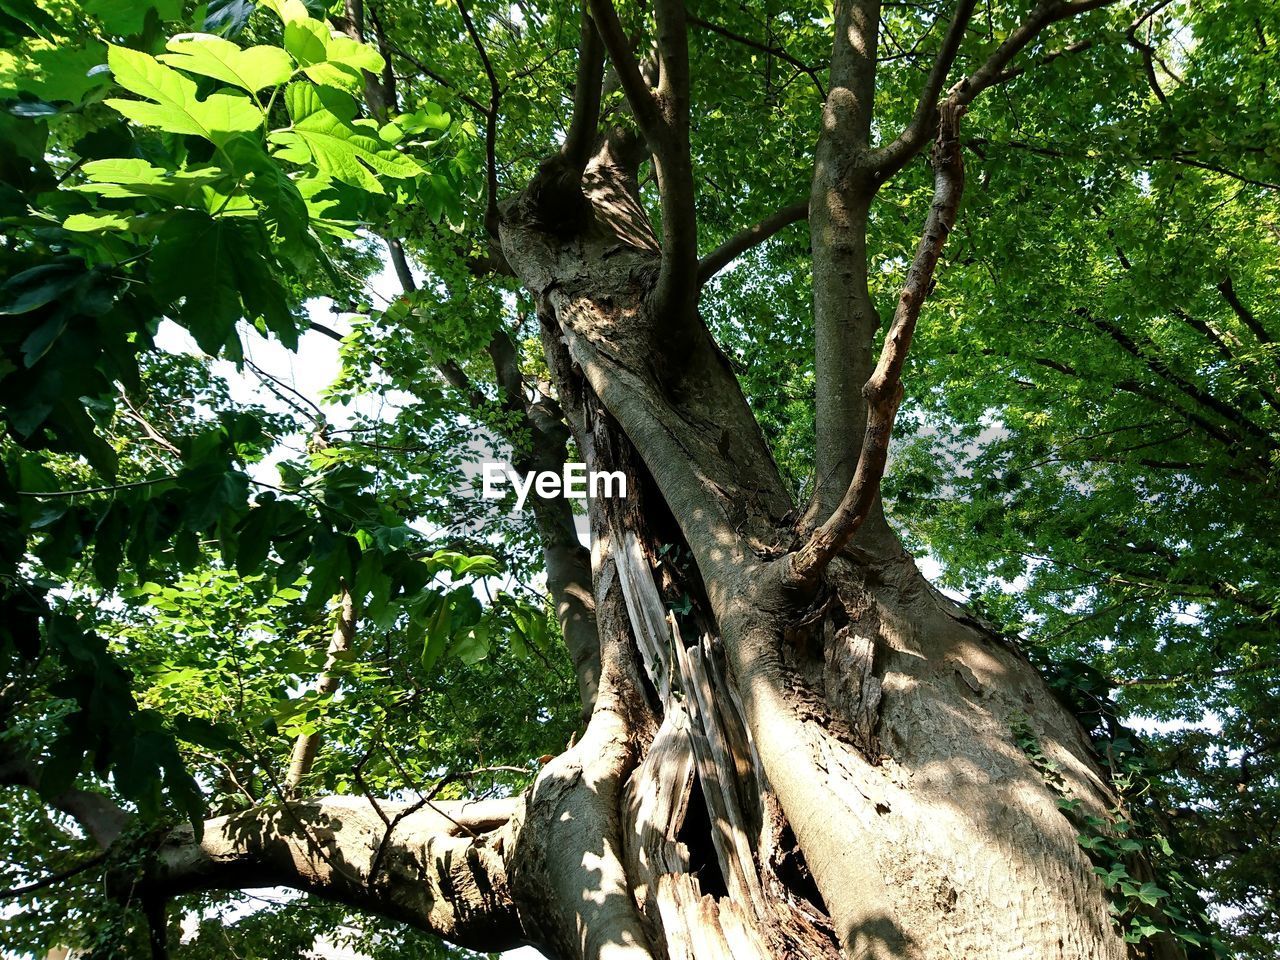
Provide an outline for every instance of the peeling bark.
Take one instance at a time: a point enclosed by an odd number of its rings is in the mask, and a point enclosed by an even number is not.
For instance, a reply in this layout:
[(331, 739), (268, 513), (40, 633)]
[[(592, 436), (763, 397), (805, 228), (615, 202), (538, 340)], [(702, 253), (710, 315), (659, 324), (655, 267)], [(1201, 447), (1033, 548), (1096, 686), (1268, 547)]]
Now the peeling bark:
[[(1088, 815), (1106, 819), (1117, 800), (1094, 762), (1082, 730), (1023, 656), (933, 590), (895, 540), (875, 505), (907, 348), (959, 197), (958, 115), (1046, 25), (1103, 1), (1044, 2), (938, 104), (974, 4), (959, 1), (910, 127), (884, 148), (871, 145), (879, 6), (874, 0), (837, 1), (831, 79), (808, 211), (814, 252), (818, 446), (814, 497), (801, 522), (733, 371), (695, 310), (700, 277), (802, 212), (791, 207), (697, 263), (689, 142), (687, 57), (683, 5), (662, 0), (655, 5), (661, 73), (651, 87), (608, 0), (592, 0), (582, 25), (583, 61), (568, 140), (525, 189), (494, 214), (493, 131), (488, 138), (490, 218), (504, 261), (536, 301), (559, 410), (528, 403), (509, 342), (490, 348), (505, 400), (536, 433), (530, 466), (564, 459), (564, 418), (590, 470), (624, 470), (629, 499), (589, 502), (591, 557), (577, 546), (568, 510), (543, 504), (537, 514), (559, 618), (578, 670), (587, 722), (581, 739), (545, 765), (530, 790), (503, 805), (383, 804), (334, 798), (262, 808), (211, 822), (201, 842), (180, 830), (159, 850), (154, 881), (170, 890), (285, 883), (405, 921), (475, 950), (529, 944), (563, 958), (847, 958), (883, 960), (1123, 960), (1128, 950), (1110, 923), (1105, 893), (1058, 802), (1062, 790)], [(933, 136), (940, 127), (935, 199), (878, 368), (869, 350), (879, 322), (867, 288), (866, 223), (877, 186)], [(603, 52), (607, 53), (640, 132), (598, 131)], [(655, 154), (663, 216), (660, 244), (639, 195), (635, 172), (647, 150)], [(1016, 742), (1014, 727), (1029, 727), (1060, 771), (1061, 787), (1050, 787)], [(658, 570), (660, 543), (689, 551), (690, 571)], [(662, 588), (683, 590), (690, 613), (672, 616)]]

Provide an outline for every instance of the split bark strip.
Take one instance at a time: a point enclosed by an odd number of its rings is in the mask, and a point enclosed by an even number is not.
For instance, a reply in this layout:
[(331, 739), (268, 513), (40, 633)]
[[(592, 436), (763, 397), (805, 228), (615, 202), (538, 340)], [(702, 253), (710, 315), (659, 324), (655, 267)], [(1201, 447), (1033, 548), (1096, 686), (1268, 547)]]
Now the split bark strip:
[(960, 119), (966, 107), (951, 96), (940, 107), (938, 134), (932, 157), (935, 174), (934, 197), (913, 262), (910, 267), (876, 367), (863, 389), (868, 407), (865, 435), (852, 480), (843, 498), (831, 516), (813, 532), (800, 549), (792, 555), (788, 579), (793, 586), (811, 590), (828, 563), (849, 542), (870, 513), (878, 495), (888, 453), (890, 437), (903, 392), (901, 375), (924, 300), (929, 294), (936, 265), (956, 217), (963, 188), (963, 161), (958, 136)]
[[(323, 670), (316, 685), (316, 693), (323, 697), (330, 697), (339, 689), (340, 679), (336, 671), (339, 664), (349, 658), (356, 629), (356, 619), (354, 601), (345, 583), (341, 590), (338, 617), (330, 641)], [(318, 730), (311, 733), (300, 734), (295, 741), (284, 785), (286, 795), (292, 797), (297, 795), (302, 783), (312, 770), (323, 735)]]
[[(666, 712), (648, 753), (627, 784), (623, 805), (628, 875), (634, 879), (634, 895), (641, 910), (668, 934), (682, 930), (681, 889), (673, 889), (668, 877), (689, 874), (690, 858), (688, 848), (675, 837), (684, 819), (692, 791), (694, 762), (689, 739), (689, 717), (678, 703)], [(672, 960), (690, 956), (689, 945), (682, 937), (668, 936), (667, 945)]]
[(671, 701), (671, 668), (667, 637), (665, 608), (654, 584), (652, 575), (640, 544), (633, 532), (627, 531), (619, 536), (615, 531), (615, 541), (621, 543), (622, 547), (617, 558), (617, 568), (629, 619), (639, 647), (646, 672), (658, 693), (665, 710)]
[(745, 903), (728, 898), (718, 900), (702, 893), (696, 875), (691, 872), (690, 850), (676, 836), (684, 819), (693, 788), (694, 756), (690, 715), (682, 702), (673, 699), (648, 754), (628, 784), (624, 805), (629, 875), (635, 878), (635, 896), (644, 913), (663, 930), (668, 960), (740, 960), (773, 957), (754, 921), (745, 912)]
[(757, 919), (762, 921), (766, 918), (765, 903), (748, 836), (745, 818), (735, 786), (738, 770), (724, 732), (719, 723), (704, 659), (710, 651), (707, 640), (690, 649), (684, 648), (674, 614), (668, 618), (674, 641), (674, 649), (693, 729), (692, 741), (705, 797), (712, 820), (712, 837), (731, 899), (739, 903), (750, 904)]
[[(713, 677), (717, 671), (709, 638), (686, 651), (673, 615), (666, 613), (636, 534), (628, 531), (613, 538), (622, 545), (615, 558), (628, 615), (646, 669), (663, 702), (663, 721), (648, 753), (629, 781), (624, 798), (628, 865), (640, 907), (663, 931), (671, 958), (771, 958), (764, 929), (769, 920), (747, 824), (755, 819), (746, 815), (738, 786), (740, 777), (758, 770), (741, 717), (728, 724), (724, 715), (733, 713), (733, 700), (718, 701)], [(695, 763), (711, 823), (711, 840), (729, 896), (718, 900), (703, 894), (691, 869), (689, 849), (676, 839), (692, 794)], [(677, 674), (684, 698), (676, 699), (673, 679)]]

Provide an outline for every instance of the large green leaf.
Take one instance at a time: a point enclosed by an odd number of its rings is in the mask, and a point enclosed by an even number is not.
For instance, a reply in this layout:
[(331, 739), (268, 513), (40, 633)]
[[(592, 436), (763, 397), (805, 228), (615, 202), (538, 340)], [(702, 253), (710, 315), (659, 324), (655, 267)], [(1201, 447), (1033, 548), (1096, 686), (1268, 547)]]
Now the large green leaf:
[(174, 133), (196, 135), (219, 145), (238, 135), (255, 131), (261, 127), (264, 119), (262, 111), (246, 96), (236, 93), (215, 93), (203, 100), (198, 99), (196, 83), (145, 53), (118, 46), (110, 46), (108, 54), (108, 63), (118, 84), (128, 90), (155, 102), (144, 102), (112, 98), (105, 102), (133, 122)]
[(359, 91), (363, 84), (363, 72), (380, 73), (386, 63), (380, 54), (371, 47), (331, 30), (324, 22), (308, 18), (294, 20), (286, 24), (284, 35), (285, 47), (312, 81), (322, 85), (333, 86), (353, 92)]
[(220, 168), (210, 167), (188, 170), (167, 171), (137, 158), (114, 158), (87, 162), (81, 166), (81, 172), (91, 181), (71, 188), (113, 199), (152, 197), (174, 202), (186, 202), (197, 196), (200, 186), (227, 176)]
[(240, 300), (232, 248), (239, 237), (233, 225), (194, 211), (185, 211), (172, 218), (159, 235), (151, 272), (153, 289), (162, 301), (182, 302), (176, 317), (186, 326), (202, 349), (213, 355), (219, 354), (233, 334), (236, 322), (241, 317)]
[(204, 34), (189, 34), (172, 38), (167, 45), (168, 53), (160, 55), (159, 60), (184, 71), (218, 79), (252, 93), (270, 86), (277, 86), (288, 81), (294, 70), (293, 62), (285, 51), (277, 47), (260, 45), (242, 49), (236, 44), (220, 37)]
[(251, 0), (211, 0), (206, 7), (204, 26), (206, 31), (229, 37), (237, 36), (243, 29), (257, 6)]
[(307, 84), (295, 83), (286, 88), (286, 102), (294, 124), (289, 130), (273, 134), (271, 139), (284, 148), (284, 158), (297, 162), (314, 162), (322, 175), (374, 193), (386, 192), (374, 173), (393, 178), (410, 178), (422, 172), (422, 168), (410, 158), (390, 148), (377, 137), (367, 134), (327, 109), (319, 91)]

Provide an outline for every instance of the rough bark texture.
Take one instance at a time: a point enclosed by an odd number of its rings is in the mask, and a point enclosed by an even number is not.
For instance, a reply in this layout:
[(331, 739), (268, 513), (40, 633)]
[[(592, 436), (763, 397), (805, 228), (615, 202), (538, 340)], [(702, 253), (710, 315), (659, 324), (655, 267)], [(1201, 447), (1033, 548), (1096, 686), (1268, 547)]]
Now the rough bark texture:
[[(477, 950), (532, 943), (554, 958), (830, 958), (1122, 960), (1127, 949), (1110, 924), (1105, 893), (1058, 802), (1065, 793), (1083, 814), (1105, 818), (1115, 802), (1079, 726), (1019, 651), (929, 587), (875, 506), (907, 348), (959, 198), (958, 117), (1045, 25), (1102, 2), (1041, 3), (977, 71), (939, 100), (974, 4), (959, 2), (910, 128), (880, 149), (871, 144), (879, 4), (871, 0), (837, 2), (831, 76), (808, 209), (814, 254), (818, 450), (814, 496), (807, 508), (792, 502), (732, 370), (695, 310), (700, 283), (744, 247), (804, 215), (792, 207), (698, 262), (693, 214), (685, 15), (681, 3), (655, 3), (658, 79), (652, 88), (607, 0), (593, 0), (583, 24), (581, 85), (601, 83), (605, 50), (639, 131), (599, 130), (600, 91), (579, 88), (567, 144), (490, 221), (496, 246), (489, 259), (509, 267), (536, 301), (558, 406), (528, 401), (509, 340), (489, 348), (504, 401), (534, 434), (526, 468), (555, 470), (570, 431), (590, 470), (624, 470), (629, 499), (590, 502), (590, 559), (562, 502), (537, 506), (551, 592), (578, 674), (587, 725), (579, 741), (545, 766), (529, 791), (499, 808), (325, 799), (262, 809), (210, 823), (202, 841), (180, 832), (159, 850), (155, 879), (168, 890), (287, 883), (400, 919)], [(879, 322), (866, 286), (866, 218), (878, 186), (940, 129), (936, 197), (878, 369), (869, 350)], [(642, 205), (635, 172), (646, 154), (655, 156), (663, 219), (660, 243)], [(1062, 779), (1051, 787), (1017, 742), (1017, 731), (1031, 731)], [(661, 544), (689, 551), (692, 567), (679, 572), (662, 563)], [(671, 590), (691, 598), (688, 615), (668, 613)], [(461, 390), (469, 388), (457, 365), (441, 373)]]

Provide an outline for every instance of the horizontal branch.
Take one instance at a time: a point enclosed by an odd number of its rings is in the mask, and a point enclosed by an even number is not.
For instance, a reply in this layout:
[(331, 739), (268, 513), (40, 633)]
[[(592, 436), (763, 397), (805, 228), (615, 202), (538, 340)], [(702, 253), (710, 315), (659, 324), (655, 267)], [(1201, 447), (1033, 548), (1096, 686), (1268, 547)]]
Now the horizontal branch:
[[(101, 849), (106, 849), (122, 834), (131, 816), (106, 795), (76, 787), (72, 787), (46, 800), (49, 806), (71, 817)], [(13, 752), (11, 748), (6, 748), (0, 758), (0, 785), (16, 786), (38, 790), (40, 785), (39, 767), (33, 760)]]
[(747, 250), (765, 241), (785, 227), (808, 217), (809, 205), (807, 200), (786, 206), (755, 224), (736, 234), (698, 262), (697, 281), (700, 287)]
[(510, 895), (499, 835), (488, 833), (507, 824), (516, 801), (451, 802), (413, 805), (347, 797), (330, 797), (311, 802), (262, 807), (206, 822), (202, 840), (196, 841), (190, 827), (176, 829), (157, 849), (149, 883), (167, 896), (200, 890), (287, 886), (399, 920), (471, 950), (497, 953), (523, 944), (522, 927)]

